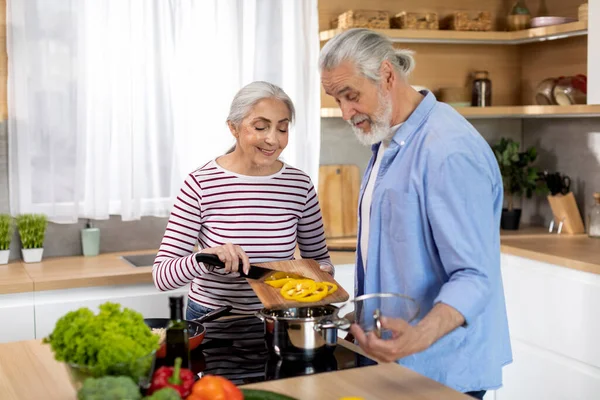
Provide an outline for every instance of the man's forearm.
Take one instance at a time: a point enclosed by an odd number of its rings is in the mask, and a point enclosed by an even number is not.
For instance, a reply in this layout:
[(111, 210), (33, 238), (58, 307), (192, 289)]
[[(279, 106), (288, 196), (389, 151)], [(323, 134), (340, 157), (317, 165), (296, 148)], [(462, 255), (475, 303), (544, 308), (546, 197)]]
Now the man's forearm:
[(463, 315), (454, 308), (444, 303), (437, 303), (433, 308), (416, 326), (421, 336), (427, 347), (431, 346), (438, 340), (458, 327), (464, 324), (465, 322)]

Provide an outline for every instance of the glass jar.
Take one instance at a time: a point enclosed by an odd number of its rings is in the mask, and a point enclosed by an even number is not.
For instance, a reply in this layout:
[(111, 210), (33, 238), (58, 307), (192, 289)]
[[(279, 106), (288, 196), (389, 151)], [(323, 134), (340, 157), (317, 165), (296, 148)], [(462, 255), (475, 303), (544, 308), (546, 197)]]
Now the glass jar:
[(600, 238), (600, 192), (594, 194), (595, 203), (590, 212), (589, 217), (589, 224), (588, 233), (589, 237), (596, 238)]
[(478, 71), (474, 73), (474, 78), (472, 90), (472, 106), (479, 107), (487, 107), (492, 105), (491, 100), (492, 94), (492, 90), (491, 81), (489, 78), (489, 73), (486, 71)]

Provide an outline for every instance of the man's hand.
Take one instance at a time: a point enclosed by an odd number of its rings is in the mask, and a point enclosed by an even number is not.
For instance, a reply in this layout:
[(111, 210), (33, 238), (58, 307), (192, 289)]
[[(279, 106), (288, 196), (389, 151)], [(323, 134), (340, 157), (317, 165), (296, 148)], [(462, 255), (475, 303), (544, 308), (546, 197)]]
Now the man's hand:
[(350, 330), (351, 334), (355, 337), (358, 342), (360, 347), (369, 355), (381, 362), (393, 362), (404, 357), (420, 352), (428, 348), (430, 344), (420, 330), (418, 326), (412, 326), (402, 319), (393, 319), (383, 317), (381, 320), (383, 328), (392, 331), (393, 336), (392, 339), (386, 340), (378, 338), (374, 332), (365, 333), (358, 325), (353, 324)]
[(391, 362), (425, 350), (438, 340), (464, 323), (464, 318), (455, 308), (439, 302), (415, 327), (403, 320), (382, 317), (381, 321), (383, 328), (392, 332), (392, 339), (385, 340), (377, 338), (373, 331), (367, 334), (356, 324), (352, 325), (350, 332), (356, 339), (363, 350), (370, 356), (382, 362)]

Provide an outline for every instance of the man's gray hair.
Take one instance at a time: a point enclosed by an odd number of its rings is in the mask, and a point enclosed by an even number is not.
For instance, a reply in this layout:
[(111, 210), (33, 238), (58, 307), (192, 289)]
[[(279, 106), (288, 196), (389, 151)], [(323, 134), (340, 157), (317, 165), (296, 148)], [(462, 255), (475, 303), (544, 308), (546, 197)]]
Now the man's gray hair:
[(292, 101), (288, 95), (278, 86), (268, 82), (262, 81), (255, 81), (245, 86), (237, 92), (231, 104), (227, 121), (237, 127), (250, 112), (257, 103), (264, 99), (273, 98), (280, 100), (287, 106), (290, 114), (290, 124), (295, 119), (295, 109)]
[(362, 75), (375, 82), (379, 82), (381, 65), (383, 61), (387, 60), (391, 63), (402, 78), (406, 78), (411, 72), (415, 65), (412, 51), (404, 49), (394, 49), (392, 42), (386, 37), (368, 29), (362, 28), (354, 28), (337, 35), (326, 43), (320, 52), (319, 67), (321, 71), (335, 68), (345, 61), (351, 61)]

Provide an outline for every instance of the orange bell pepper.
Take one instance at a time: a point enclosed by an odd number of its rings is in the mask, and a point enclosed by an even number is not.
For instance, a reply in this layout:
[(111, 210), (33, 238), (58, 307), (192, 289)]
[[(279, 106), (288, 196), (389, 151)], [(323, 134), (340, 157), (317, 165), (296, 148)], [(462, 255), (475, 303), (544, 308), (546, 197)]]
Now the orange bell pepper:
[(194, 384), (191, 394), (185, 400), (243, 400), (244, 398), (243, 394), (240, 389), (227, 379), (219, 376), (210, 375), (206, 375)]

